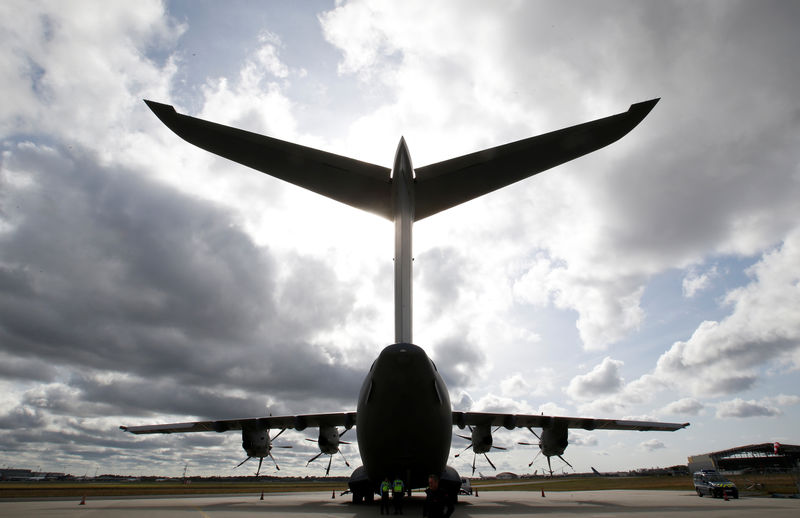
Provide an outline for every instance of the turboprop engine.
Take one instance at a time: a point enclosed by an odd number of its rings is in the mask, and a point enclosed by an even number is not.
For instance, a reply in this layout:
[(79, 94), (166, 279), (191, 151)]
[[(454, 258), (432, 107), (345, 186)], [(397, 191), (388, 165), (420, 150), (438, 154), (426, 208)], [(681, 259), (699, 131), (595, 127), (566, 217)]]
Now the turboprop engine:
[[(237, 468), (252, 458), (259, 458), (259, 463), (256, 476), (259, 475), (264, 457), (269, 456), (275, 464), (277, 470), (281, 470), (271, 453), (272, 442), (285, 431), (285, 428), (273, 437), (269, 437), (269, 429), (265, 426), (256, 423), (251, 425), (244, 426), (242, 429), (242, 446), (247, 455), (246, 459), (236, 466)], [(279, 446), (285, 448), (291, 448), (291, 446)]]
[(473, 449), (473, 457), (472, 470), (473, 476), (475, 471), (475, 461), (477, 454), (483, 454), (490, 466), (496, 470), (495, 466), (489, 458), (487, 454), (492, 448), (501, 450), (505, 450), (506, 448), (493, 445), (492, 431), (490, 425), (477, 425), (473, 427), (469, 427), (472, 436), (458, 435), (460, 437), (471, 441), (469, 446), (454, 456), (459, 457), (463, 452), (469, 449)]
[(558, 421), (550, 427), (543, 428), (540, 438), (540, 442), (539, 446), (542, 453), (547, 457), (556, 456), (561, 457), (568, 445), (568, 430), (566, 425), (559, 426)]
[[(339, 449), (340, 444), (351, 444), (340, 440), (341, 436), (345, 434), (348, 430), (347, 428), (340, 433), (336, 427), (324, 425), (319, 427), (319, 437), (317, 441), (320, 451), (319, 453), (308, 461), (307, 465), (314, 461), (322, 455), (326, 454), (330, 456), (328, 465), (326, 469), (326, 476), (328, 475), (331, 467), (333, 457), (337, 452), (341, 455), (346, 465), (350, 467), (349, 463)], [(313, 442), (313, 439), (306, 440)]]
[[(540, 450), (529, 465), (529, 468), (541, 453), (547, 458), (549, 472), (552, 477), (553, 471), (551, 465), (551, 457), (556, 456), (572, 469), (572, 465), (562, 457), (565, 450), (568, 445), (568, 430), (567, 423), (554, 418), (551, 423), (543, 427), (541, 435), (539, 435), (530, 427), (528, 427), (529, 431), (539, 440), (538, 446)], [(528, 445), (532, 445), (531, 443), (523, 442), (517, 444)]]

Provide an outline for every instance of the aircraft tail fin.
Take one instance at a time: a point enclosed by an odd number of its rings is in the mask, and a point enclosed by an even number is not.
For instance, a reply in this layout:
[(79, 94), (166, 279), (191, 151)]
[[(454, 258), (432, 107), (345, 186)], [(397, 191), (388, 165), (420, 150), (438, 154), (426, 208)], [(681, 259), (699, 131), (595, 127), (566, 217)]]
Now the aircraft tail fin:
[(639, 124), (660, 99), (656, 98), (631, 105), (628, 111), (607, 117), (433, 164), (416, 169), (416, 190), (415, 220), (419, 220), (478, 197), (599, 149), (617, 141)]

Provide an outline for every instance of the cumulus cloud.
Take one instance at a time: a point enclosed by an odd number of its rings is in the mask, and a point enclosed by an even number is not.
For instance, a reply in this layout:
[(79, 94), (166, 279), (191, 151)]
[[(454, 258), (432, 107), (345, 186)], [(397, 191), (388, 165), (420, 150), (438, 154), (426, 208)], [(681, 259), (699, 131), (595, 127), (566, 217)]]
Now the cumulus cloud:
[(498, 396), (491, 394), (487, 394), (474, 402), (471, 410), (475, 412), (509, 413), (516, 414), (530, 414), (535, 413), (534, 409), (527, 403), (522, 401), (502, 396)]
[(737, 417), (741, 418), (754, 417), (768, 417), (780, 415), (782, 412), (777, 408), (769, 406), (753, 401), (747, 401), (737, 398), (733, 400), (720, 403), (717, 406), (717, 417)]
[(169, 59), (159, 63), (148, 59), (143, 50), (148, 47), (153, 50), (173, 47), (184, 28), (164, 14), (162, 3), (155, 0), (145, 0), (133, 6), (121, 4), (99, 6), (88, 1), (81, 6), (53, 3), (4, 2), (0, 9), (0, 17), (7, 22), (3, 24), (3, 45), (6, 50), (2, 65), (5, 101), (0, 109), (0, 134), (5, 136), (17, 134), (44, 134), (64, 136), (68, 140), (103, 149), (106, 157), (121, 144), (120, 133), (107, 131), (108, 127), (130, 128), (132, 107), (150, 94), (164, 97), (176, 65)]
[(657, 450), (666, 448), (666, 445), (661, 441), (657, 439), (653, 439), (640, 443), (640, 448), (644, 449), (651, 452)]
[(704, 406), (701, 402), (693, 398), (683, 398), (679, 400), (671, 402), (662, 409), (662, 412), (666, 414), (677, 415), (698, 415), (703, 410)]
[[(420, 137), (422, 162), (476, 149), (586, 119), (590, 115), (608, 115), (631, 99), (642, 100), (664, 91), (665, 99), (639, 129), (614, 147), (561, 168), (556, 178), (546, 175), (496, 195), (500, 206), (520, 207), (507, 227), (532, 249), (546, 251), (515, 283), (518, 300), (578, 311), (578, 330), (587, 349), (603, 349), (638, 330), (645, 317), (639, 302), (649, 277), (666, 269), (700, 263), (708, 249), (726, 253), (753, 253), (780, 239), (794, 224), (799, 186), (791, 178), (796, 130), (790, 66), (767, 70), (772, 59), (785, 58), (793, 8), (773, 4), (769, 13), (749, 7), (716, 4), (700, 13), (674, 5), (628, 10), (623, 3), (610, 6), (521, 4), (504, 6), (437, 4), (437, 15), (431, 17), (430, 6), (411, 3), (402, 6), (349, 2), (320, 17), (327, 39), (343, 51), (340, 72), (385, 85), (394, 99), (359, 120), (354, 129), (369, 142), (400, 131)], [(685, 53), (678, 44), (663, 46), (666, 23), (679, 30), (698, 52)], [(687, 278), (686, 293), (696, 294), (714, 276), (710, 272)], [(744, 92), (763, 91), (760, 77), (771, 77), (758, 111)], [(758, 38), (749, 19), (782, 29)], [(710, 154), (703, 138), (686, 138), (697, 130), (715, 136), (716, 147)], [(462, 119), (467, 113), (494, 131), (490, 135), (474, 131), (475, 126)], [(719, 85), (733, 82), (743, 88), (721, 101)], [(670, 55), (669, 65), (648, 69), (653, 53)], [(550, 47), (548, 39), (558, 51), (532, 54), (523, 43)], [(601, 77), (604, 85), (588, 96), (580, 87)], [(632, 28), (609, 41), (607, 24)], [(586, 47), (575, 43), (588, 40), (604, 42), (587, 56)], [(575, 23), (553, 29), (551, 19), (572, 19)], [(752, 115), (746, 130), (738, 123), (744, 110)], [(530, 84), (531, 95), (522, 95), (513, 85)], [(452, 129), (444, 135), (431, 136), (442, 125)], [(681, 149), (680, 154), (661, 153), (655, 149)], [(768, 218), (762, 208), (764, 202), (771, 206)], [(412, 15), (424, 11), (423, 23)]]
[(535, 413), (547, 415), (562, 416), (568, 415), (567, 409), (553, 402), (546, 402), (538, 406)]
[(713, 279), (718, 276), (717, 268), (714, 266), (706, 272), (699, 273), (695, 270), (691, 269), (682, 282), (682, 288), (684, 296), (688, 298), (693, 298), (700, 292), (709, 288)]
[(430, 310), (425, 314), (425, 319), (438, 319), (443, 314), (449, 314), (453, 312), (460, 295), (460, 287), (465, 284), (465, 275), (463, 271), (465, 259), (457, 250), (451, 247), (437, 247), (426, 251), (414, 259), (421, 266), (417, 269), (419, 273), (415, 283), (422, 288), (415, 293), (425, 295), (429, 300), (422, 302)]
[[(122, 366), (143, 384), (155, 376), (198, 387), (223, 386), (247, 387), (277, 396), (288, 393), (308, 375), (315, 377), (325, 386), (321, 393), (355, 396), (358, 381), (344, 372), (341, 378), (334, 372), (343, 365), (341, 353), (326, 351), (313, 342), (316, 330), (341, 324), (354, 299), (327, 266), (311, 259), (296, 258), (280, 281), (276, 280), (275, 258), (238, 229), (227, 211), (200, 203), (140, 177), (131, 171), (114, 171), (98, 165), (94, 156), (24, 143), (4, 154), (4, 172), (28, 178), (25, 186), (7, 183), (2, 195), (28, 207), (24, 215), (8, 212), (9, 230), (0, 236), (0, 266), (7, 288), (0, 296), (0, 331), (5, 356), (37, 354), (63, 366), (114, 373)], [(139, 397), (141, 406), (153, 405), (155, 398), (145, 398), (133, 385), (127, 393)], [(318, 277), (330, 279), (324, 286), (307, 284)], [(53, 368), (42, 368), (38, 375), (53, 378)], [(34, 365), (23, 357), (14, 361), (29, 369)], [(305, 351), (302, 366), (296, 360), (297, 351)], [(94, 394), (98, 398), (113, 394), (109, 389)]]
[(454, 336), (434, 345), (433, 358), (437, 363), (439, 371), (450, 390), (457, 389), (466, 386), (473, 380), (486, 360), (485, 354), (482, 348), (474, 344), (466, 336)]
[(570, 382), (566, 390), (568, 395), (576, 399), (587, 399), (594, 398), (598, 396), (616, 392), (623, 386), (623, 380), (619, 372), (623, 362), (606, 357), (588, 373), (574, 377)]
[(573, 431), (569, 431), (569, 442), (570, 446), (575, 446), (594, 447), (598, 446), (599, 442), (596, 434), (587, 434)]
[(753, 386), (760, 370), (779, 359), (791, 359), (800, 347), (800, 313), (796, 310), (800, 305), (800, 274), (795, 266), (800, 260), (800, 230), (794, 230), (778, 248), (766, 252), (748, 271), (752, 281), (746, 285), (731, 291), (725, 296), (725, 303), (733, 309), (722, 321), (706, 321), (699, 326), (688, 340), (677, 342), (659, 358), (655, 374), (665, 380), (678, 381), (696, 395), (723, 395), (745, 390)]
[(531, 387), (520, 373), (516, 373), (502, 380), (500, 384), (503, 395), (510, 397), (521, 397), (529, 395), (531, 392)]
[(783, 415), (783, 407), (800, 403), (800, 396), (782, 394), (777, 396), (764, 398), (760, 400), (744, 400), (740, 398), (736, 398), (732, 400), (720, 402), (717, 406), (716, 416), (721, 418), (732, 417), (740, 418), (759, 417), (773, 417)]

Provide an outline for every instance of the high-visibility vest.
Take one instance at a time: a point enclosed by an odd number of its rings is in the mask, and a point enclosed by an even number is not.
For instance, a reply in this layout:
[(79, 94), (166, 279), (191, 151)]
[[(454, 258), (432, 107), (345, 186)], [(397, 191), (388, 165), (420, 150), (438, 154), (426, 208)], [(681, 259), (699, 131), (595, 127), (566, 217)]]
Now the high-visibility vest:
[(390, 484), (388, 481), (384, 481), (381, 485), (381, 494), (388, 494), (388, 493), (390, 489)]
[(403, 491), (404, 487), (403, 481), (400, 479), (396, 479), (394, 482), (393, 490), (398, 493)]

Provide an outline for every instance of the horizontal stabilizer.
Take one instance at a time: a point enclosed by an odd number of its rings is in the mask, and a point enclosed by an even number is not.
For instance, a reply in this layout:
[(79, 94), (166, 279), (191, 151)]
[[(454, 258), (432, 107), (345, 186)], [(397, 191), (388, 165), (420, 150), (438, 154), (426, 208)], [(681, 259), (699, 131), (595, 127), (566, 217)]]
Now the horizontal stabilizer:
[(628, 111), (611, 116), (433, 164), (416, 169), (416, 195), (415, 220), (419, 220), (501, 188), (604, 147), (618, 140), (639, 124), (660, 99), (654, 99), (631, 105)]
[[(624, 136), (643, 120), (660, 99), (654, 99), (632, 105), (626, 112), (429, 165), (416, 169), (414, 219), (419, 220), (501, 188), (609, 145)], [(359, 209), (393, 220), (390, 169), (380, 166), (177, 113), (172, 106), (147, 100), (147, 104), (163, 123), (184, 140), (213, 153)]]
[(163, 123), (179, 136), (190, 143), (220, 156), (346, 204), (392, 220), (390, 188), (390, 169), (334, 154), (177, 113), (171, 105), (144, 100), (150, 108)]

